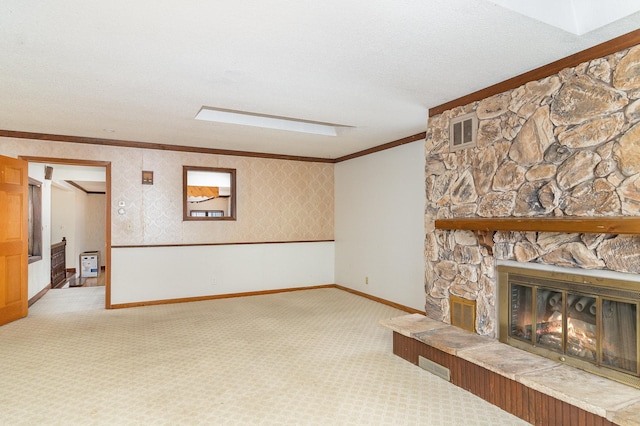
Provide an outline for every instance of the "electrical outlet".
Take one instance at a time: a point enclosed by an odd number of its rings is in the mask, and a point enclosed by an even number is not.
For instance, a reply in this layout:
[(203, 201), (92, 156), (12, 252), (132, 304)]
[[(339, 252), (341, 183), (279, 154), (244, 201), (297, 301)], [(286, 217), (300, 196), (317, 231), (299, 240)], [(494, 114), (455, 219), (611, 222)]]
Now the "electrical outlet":
[(367, 275), (365, 278), (365, 284), (368, 285), (369, 283), (369, 279)]
[(218, 282), (216, 277), (212, 277), (211, 282), (211, 286), (213, 287), (217, 286)]

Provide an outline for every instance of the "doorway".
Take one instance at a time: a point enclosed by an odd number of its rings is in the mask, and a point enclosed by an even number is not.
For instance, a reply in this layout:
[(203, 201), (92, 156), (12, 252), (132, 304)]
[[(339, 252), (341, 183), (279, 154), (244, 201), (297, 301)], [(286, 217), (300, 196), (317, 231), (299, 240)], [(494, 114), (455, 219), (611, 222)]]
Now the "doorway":
[[(23, 156), (19, 157), (32, 165), (46, 168), (45, 179), (50, 180), (51, 200), (48, 213), (50, 240), (51, 245), (66, 245), (65, 265), (70, 277), (59, 287), (87, 287), (104, 285), (104, 308), (111, 309), (111, 279), (111, 162)], [(54, 202), (54, 191), (57, 195)]]

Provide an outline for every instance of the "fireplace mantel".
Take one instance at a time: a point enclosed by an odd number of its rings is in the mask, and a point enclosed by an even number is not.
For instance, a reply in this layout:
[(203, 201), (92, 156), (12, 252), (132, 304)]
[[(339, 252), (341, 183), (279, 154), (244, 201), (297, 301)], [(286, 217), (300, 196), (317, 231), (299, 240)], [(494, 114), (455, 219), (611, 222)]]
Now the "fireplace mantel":
[(493, 250), (493, 233), (497, 231), (557, 232), (568, 233), (640, 234), (640, 217), (620, 216), (585, 217), (568, 217), (493, 217), (489, 218), (479, 217), (464, 217), (435, 220), (435, 228), (443, 230), (467, 230), (472, 231), (477, 235), (480, 245), (484, 247), (492, 254)]
[(604, 216), (602, 217), (494, 217), (490, 218), (474, 217), (466, 217), (435, 220), (435, 228), (446, 230), (465, 230), (486, 232), (499, 231), (522, 231), (545, 232), (584, 233), (629, 234), (640, 234), (640, 217)]

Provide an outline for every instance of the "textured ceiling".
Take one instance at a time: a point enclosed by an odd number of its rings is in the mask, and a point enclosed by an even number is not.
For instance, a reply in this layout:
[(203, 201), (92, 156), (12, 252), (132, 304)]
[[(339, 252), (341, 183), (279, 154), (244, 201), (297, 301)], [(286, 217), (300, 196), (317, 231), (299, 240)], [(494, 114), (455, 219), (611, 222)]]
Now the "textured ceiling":
[(488, 0), (494, 3), (575, 34), (581, 35), (616, 21), (634, 13), (640, 11), (640, 3), (636, 0), (537, 0), (533, 1), (513, 0)]
[(52, 167), (52, 180), (58, 188), (69, 191), (73, 190), (72, 185), (68, 184), (71, 182), (86, 192), (106, 192), (106, 170), (104, 167), (90, 166), (83, 166), (60, 164), (45, 164)]
[[(0, 5), (0, 129), (293, 155), (335, 158), (425, 131), (428, 109), (640, 28), (640, 12), (579, 36), (484, 0), (381, 1), (373, 0), (277, 1), (153, 1), (3, 0)], [(353, 126), (336, 137), (310, 135), (193, 120), (202, 105)], [(616, 4), (591, 0), (587, 4)]]

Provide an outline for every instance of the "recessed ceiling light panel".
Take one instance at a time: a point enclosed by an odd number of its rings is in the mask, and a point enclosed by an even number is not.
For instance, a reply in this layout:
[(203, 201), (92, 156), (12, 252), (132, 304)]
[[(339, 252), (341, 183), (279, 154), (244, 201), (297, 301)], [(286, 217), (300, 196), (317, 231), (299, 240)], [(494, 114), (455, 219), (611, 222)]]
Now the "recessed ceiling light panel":
[(266, 115), (240, 111), (207, 107), (202, 107), (195, 118), (200, 120), (248, 126), (273, 129), (313, 134), (329, 136), (337, 136), (337, 129), (344, 128), (350, 127), (335, 124), (296, 119), (292, 118)]

